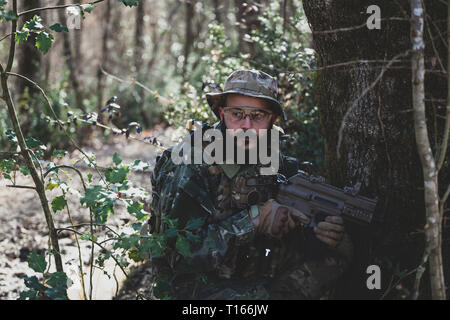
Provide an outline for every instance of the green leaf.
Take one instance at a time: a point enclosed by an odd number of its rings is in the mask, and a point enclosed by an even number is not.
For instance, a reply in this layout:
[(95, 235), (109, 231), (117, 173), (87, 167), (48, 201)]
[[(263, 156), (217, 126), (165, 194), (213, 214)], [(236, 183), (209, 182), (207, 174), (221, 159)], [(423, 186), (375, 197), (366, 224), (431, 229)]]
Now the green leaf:
[(164, 237), (168, 239), (168, 238), (172, 238), (178, 235), (179, 234), (177, 229), (173, 228), (169, 228), (171, 229), (167, 229), (164, 234)]
[(137, 6), (139, 2), (139, 0), (119, 0), (119, 2), (121, 2), (126, 6), (131, 6), (129, 7)]
[(118, 155), (117, 153), (114, 153), (113, 157), (113, 161), (116, 166), (118, 166), (122, 161), (122, 160)]
[(87, 175), (88, 179), (88, 182), (91, 183), (92, 183), (92, 177), (93, 177), (92, 173), (89, 172)]
[(127, 207), (127, 211), (132, 214), (135, 214), (137, 219), (140, 220), (142, 220), (149, 216), (147, 214), (142, 213), (143, 206), (140, 202), (134, 201), (132, 205), (130, 205)]
[(142, 223), (132, 223), (132, 225), (131, 225), (133, 229), (133, 230), (138, 231), (140, 231), (142, 228)]
[(32, 19), (28, 21), (24, 24), (24, 28), (27, 28), (31, 31), (39, 31), (43, 29), (44, 28), (41, 22), (42, 22), (42, 18), (39, 16), (35, 15)]
[(80, 6), (82, 10), (89, 13), (94, 10), (95, 6), (94, 4), (84, 4)]
[(89, 232), (88, 231), (85, 235), (81, 235), (80, 238), (82, 240), (87, 240), (97, 242), (98, 238), (94, 235), (93, 235)]
[(27, 291), (21, 292), (19, 297), (18, 300), (34, 300), (38, 299), (39, 295), (38, 296), (38, 291), (32, 289)]
[(204, 218), (196, 218), (188, 221), (185, 228), (187, 230), (194, 231), (203, 226), (204, 222)]
[(6, 0), (0, 0), (0, 7), (6, 6), (5, 5), (9, 2)]
[(56, 188), (60, 186), (60, 180), (57, 178), (51, 177), (53, 178), (50, 178), (48, 183), (45, 188), (45, 190), (54, 190), (52, 189)]
[(55, 150), (57, 149), (53, 150), (52, 158), (57, 157), (58, 159), (62, 159), (63, 158), (67, 155), (67, 151), (65, 150)]
[(26, 41), (28, 38), (30, 33), (28, 28), (24, 28), (21, 30), (16, 32), (15, 37), (16, 43), (19, 44), (21, 40), (22, 41)]
[(137, 247), (139, 243), (140, 237), (140, 236), (136, 234), (133, 234), (127, 237), (122, 237), (122, 239), (115, 243), (114, 246), (115, 249), (120, 248), (126, 249), (127, 250), (133, 247)]
[(36, 40), (36, 44), (37, 48), (45, 54), (50, 50), (52, 43), (54, 39), (53, 35), (44, 31), (39, 33)]
[(82, 204), (86, 204), (89, 207), (94, 207), (100, 195), (100, 191), (102, 190), (102, 186), (94, 186), (94, 187), (86, 189), (85, 196), (80, 199), (80, 203)]
[(53, 274), (52, 272), (50, 279), (45, 283), (48, 285), (52, 287), (53, 288), (60, 287), (67, 288), (67, 284), (68, 278), (65, 272), (54, 272)]
[(64, 196), (58, 196), (53, 199), (51, 204), (52, 208), (55, 213), (58, 211), (63, 210), (67, 203), (67, 202)]
[(30, 174), (29, 168), (26, 166), (19, 166), (20, 170), (21, 173), (26, 176)]
[(40, 283), (36, 276), (33, 276), (29, 277), (24, 277), (24, 280), (26, 287), (39, 291), (47, 289), (46, 288), (46, 287)]
[(11, 130), (7, 130), (6, 129), (5, 134), (10, 142), (15, 143), (17, 143), (18, 142), (15, 132)]
[(198, 235), (196, 235), (188, 231), (186, 231), (185, 234), (186, 238), (192, 243), (193, 242), (199, 242), (200, 240), (200, 236)]
[(188, 241), (185, 237), (180, 236), (177, 238), (176, 245), (176, 251), (182, 255), (186, 258), (190, 256), (190, 245)]
[(26, 140), (26, 144), (28, 148), (38, 148), (41, 144), (41, 143), (38, 139), (32, 138), (27, 138)]
[(0, 21), (4, 21), (2, 20), (9, 21), (14, 20), (18, 18), (18, 16), (11, 10), (10, 10), (6, 12), (3, 10), (1, 10), (0, 13)]
[(43, 273), (44, 273), (47, 266), (47, 264), (45, 260), (45, 256), (44, 255), (40, 255), (33, 251), (29, 254), (27, 259), (28, 263), (28, 266), (36, 272)]
[(112, 169), (110, 168), (105, 171), (105, 175), (106, 181), (107, 181), (111, 183), (123, 183), (126, 179), (127, 181), (127, 176), (129, 172), (129, 168), (126, 166), (122, 167), (118, 168), (120, 169)]
[(69, 32), (69, 29), (65, 26), (58, 23), (56, 23), (51, 26), (50, 25), (50, 29), (56, 32)]

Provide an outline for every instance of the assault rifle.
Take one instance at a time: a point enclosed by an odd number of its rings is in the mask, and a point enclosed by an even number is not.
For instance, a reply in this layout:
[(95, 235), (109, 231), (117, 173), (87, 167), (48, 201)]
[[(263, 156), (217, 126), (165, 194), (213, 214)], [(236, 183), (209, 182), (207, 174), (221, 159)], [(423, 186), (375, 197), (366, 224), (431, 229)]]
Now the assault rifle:
[(304, 171), (299, 170), (297, 174), (288, 179), (284, 176), (278, 173), (278, 191), (276, 199), (279, 203), (293, 207), (301, 211), (311, 219), (310, 226), (314, 227), (328, 215), (340, 216), (345, 220), (364, 225), (369, 225), (374, 221), (375, 209), (377, 200), (358, 195), (361, 183), (357, 183), (354, 187), (346, 187), (342, 189), (326, 184), (323, 177), (316, 177), (311, 175)]

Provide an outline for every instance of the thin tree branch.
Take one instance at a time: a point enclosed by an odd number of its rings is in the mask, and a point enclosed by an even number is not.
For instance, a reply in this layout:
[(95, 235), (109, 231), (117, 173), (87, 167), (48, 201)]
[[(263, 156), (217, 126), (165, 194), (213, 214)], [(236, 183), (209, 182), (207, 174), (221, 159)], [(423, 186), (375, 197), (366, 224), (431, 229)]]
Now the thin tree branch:
[(19, 16), (19, 17), (27, 14), (34, 13), (47, 10), (60, 9), (70, 7), (85, 5), (89, 5), (99, 3), (105, 1), (109, 1), (107, 0), (95, 0), (97, 1), (93, 1), (86, 3), (81, 3), (62, 5), (51, 6), (47, 7), (37, 8), (21, 12), (16, 15)]
[(30, 186), (13, 185), (6, 185), (6, 187), (16, 188), (31, 189), (36, 190), (36, 187)]

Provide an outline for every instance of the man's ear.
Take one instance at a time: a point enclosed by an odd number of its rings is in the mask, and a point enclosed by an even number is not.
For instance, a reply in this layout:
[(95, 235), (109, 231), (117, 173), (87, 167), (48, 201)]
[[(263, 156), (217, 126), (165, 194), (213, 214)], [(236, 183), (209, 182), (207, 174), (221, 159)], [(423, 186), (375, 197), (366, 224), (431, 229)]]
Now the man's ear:
[(223, 107), (219, 107), (219, 112), (220, 120), (223, 121), (224, 114), (223, 111)]

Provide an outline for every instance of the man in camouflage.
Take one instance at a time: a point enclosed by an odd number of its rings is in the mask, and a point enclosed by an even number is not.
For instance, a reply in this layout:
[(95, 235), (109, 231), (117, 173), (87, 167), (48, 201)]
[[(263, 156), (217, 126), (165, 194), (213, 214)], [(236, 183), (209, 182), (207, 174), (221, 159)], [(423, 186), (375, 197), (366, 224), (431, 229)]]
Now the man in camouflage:
[[(171, 150), (167, 150), (160, 157), (151, 175), (153, 194), (150, 233), (163, 233), (167, 228), (164, 218), (178, 219), (180, 227), (195, 218), (204, 218), (204, 225), (197, 230), (198, 241), (192, 243), (190, 257), (184, 257), (178, 253), (174, 245), (159, 257), (152, 255), (153, 270), (157, 280), (157, 295), (180, 299), (320, 299), (341, 275), (351, 259), (352, 252), (351, 243), (345, 231), (341, 217), (328, 217), (313, 229), (308, 227), (309, 218), (294, 208), (282, 205), (275, 201), (276, 175), (262, 176), (259, 170), (262, 164), (183, 164), (175, 165), (171, 159)], [(285, 116), (278, 99), (276, 79), (261, 71), (240, 70), (234, 72), (227, 78), (223, 92), (206, 94), (208, 102), (220, 122), (214, 126), (220, 130), (230, 129), (255, 130), (257, 134), (264, 129), (276, 128), (273, 123), (278, 116)], [(279, 174), (289, 177), (298, 172), (298, 161), (280, 154)], [(246, 140), (243, 147), (247, 150), (256, 147)]]

